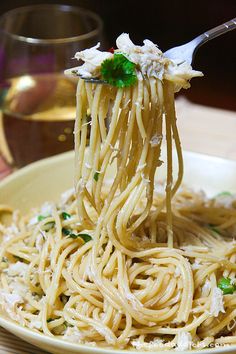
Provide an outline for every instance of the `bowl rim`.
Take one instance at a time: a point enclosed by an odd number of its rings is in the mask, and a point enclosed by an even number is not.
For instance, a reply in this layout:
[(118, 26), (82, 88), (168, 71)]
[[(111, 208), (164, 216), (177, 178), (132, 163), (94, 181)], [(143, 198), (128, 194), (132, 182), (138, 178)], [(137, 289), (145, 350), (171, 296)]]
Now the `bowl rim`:
[[(47, 336), (45, 334), (36, 332), (29, 328), (22, 326), (10, 319), (2, 317), (0, 312), (0, 326), (14, 335), (29, 343), (33, 342), (41, 342), (46, 345), (50, 345), (56, 348), (64, 348), (61, 346), (66, 346), (67, 354), (69, 350), (77, 351), (78, 353), (91, 354), (119, 354), (125, 353), (134, 354), (144, 354), (151, 353), (160, 354), (164, 352), (162, 351), (144, 351), (123, 349), (113, 348), (104, 348), (96, 346), (92, 346), (87, 344), (83, 344), (75, 343), (58, 338)], [(207, 354), (225, 354), (229, 352), (231, 354), (236, 348), (236, 344), (231, 345), (220, 346), (215, 348), (195, 349), (184, 351), (184, 353), (191, 354), (198, 354), (202, 353)], [(173, 354), (177, 350), (173, 349), (164, 351), (167, 354)], [(36, 343), (31, 345), (33, 345), (37, 347)], [(27, 341), (28, 337), (31, 341)], [(16, 332), (22, 335), (15, 334)]]
[[(52, 163), (56, 163), (62, 161), (74, 158), (75, 154), (74, 150), (72, 150), (39, 160), (31, 163), (17, 170), (3, 178), (0, 182), (0, 189), (4, 188), (7, 185), (19, 177), (22, 177), (29, 172), (33, 170), (38, 170)], [(187, 150), (183, 150), (183, 159), (186, 156), (191, 158), (200, 158), (206, 161), (213, 161), (217, 163), (226, 164), (230, 164), (236, 168), (236, 160), (229, 159), (208, 154), (205, 154)]]

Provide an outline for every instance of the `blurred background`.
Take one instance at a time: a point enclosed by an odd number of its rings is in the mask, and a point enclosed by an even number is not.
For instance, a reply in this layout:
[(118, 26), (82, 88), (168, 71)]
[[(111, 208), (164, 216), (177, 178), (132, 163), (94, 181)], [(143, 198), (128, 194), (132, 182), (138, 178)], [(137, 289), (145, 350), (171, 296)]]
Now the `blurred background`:
[[(135, 0), (121, 0), (117, 1), (107, 0), (47, 0), (47, 4), (67, 4), (79, 6), (92, 10), (100, 15), (104, 23), (104, 28), (108, 46), (113, 46), (115, 42), (115, 38), (122, 32), (129, 32), (134, 42), (141, 43), (144, 38), (149, 38), (159, 45), (162, 50), (166, 50), (170, 47), (186, 42), (201, 33), (236, 16), (236, 0), (200, 0), (196, 1), (186, 0), (174, 0), (170, 1), (150, 0), (141, 1)], [(196, 79), (192, 81), (192, 89), (184, 92), (190, 100), (198, 103), (232, 110), (236, 110), (236, 30), (212, 41), (200, 49), (195, 59), (193, 67), (198, 70), (202, 70), (205, 76), (204, 79)], [(7, 0), (0, 3), (0, 14), (16, 7), (42, 3), (42, 0)]]
[[(66, 77), (63, 73), (64, 69), (76, 66), (78, 62), (72, 58), (76, 51), (90, 47), (100, 41), (104, 50), (115, 47), (115, 40), (120, 33), (127, 31), (135, 44), (142, 44), (143, 39), (148, 38), (158, 45), (162, 51), (187, 42), (205, 31), (236, 17), (236, 0), (174, 0), (170, 1), (150, 0), (141, 1), (137, 0), (48, 0), (42, 8), (43, 0), (9, 0), (0, 2), (0, 166), (6, 164), (12, 168), (19, 168), (39, 159), (73, 149), (73, 129), (75, 114), (75, 103), (76, 79)], [(191, 81), (191, 90), (182, 90), (178, 95), (185, 96), (192, 103), (228, 110), (236, 119), (236, 29), (208, 43), (199, 49), (193, 63), (193, 68), (204, 73), (204, 78), (196, 78)], [(203, 125), (208, 141), (211, 132), (216, 131), (215, 124), (207, 124), (204, 117)], [(211, 141), (219, 141), (219, 134), (215, 133)], [(196, 125), (202, 126), (199, 116)], [(22, 7), (36, 5), (32, 9)], [(196, 133), (191, 124), (190, 131)], [(234, 129), (231, 129), (234, 142)], [(1, 17), (5, 12), (13, 11)], [(197, 148), (201, 145), (198, 140)]]

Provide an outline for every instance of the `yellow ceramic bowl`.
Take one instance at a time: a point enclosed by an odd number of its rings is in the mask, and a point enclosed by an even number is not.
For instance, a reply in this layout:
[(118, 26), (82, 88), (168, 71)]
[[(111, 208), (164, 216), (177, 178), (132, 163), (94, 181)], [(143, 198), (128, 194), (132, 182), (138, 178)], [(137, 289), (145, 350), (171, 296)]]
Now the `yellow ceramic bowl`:
[[(43, 203), (45, 201), (58, 200), (60, 194), (73, 186), (73, 152), (69, 152), (61, 155), (36, 162), (18, 171), (0, 183), (0, 204), (8, 204), (24, 212)], [(236, 162), (226, 160), (214, 157), (187, 152), (185, 152), (184, 157), (185, 167), (184, 184), (193, 188), (205, 190), (209, 196), (213, 195), (221, 191), (226, 190), (236, 193)], [(52, 353), (58, 353), (66, 354), (75, 353), (79, 354), (114, 353), (125, 353), (133, 354), (138, 352), (132, 351), (112, 350), (96, 348), (67, 342), (42, 335), (18, 325), (4, 315), (0, 309), (0, 325), (22, 339), (40, 348), (48, 351)], [(200, 351), (194, 351), (194, 353), (236, 353), (236, 346), (211, 349)], [(163, 178), (165, 170), (162, 167), (161, 176)], [(174, 354), (175, 351), (164, 352)], [(144, 354), (140, 350), (138, 353)]]

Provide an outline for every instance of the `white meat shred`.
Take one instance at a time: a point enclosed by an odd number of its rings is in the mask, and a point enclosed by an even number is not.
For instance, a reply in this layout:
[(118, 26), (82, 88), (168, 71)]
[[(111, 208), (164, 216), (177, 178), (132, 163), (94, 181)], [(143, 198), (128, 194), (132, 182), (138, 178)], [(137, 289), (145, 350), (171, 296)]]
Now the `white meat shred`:
[(11, 277), (18, 276), (24, 276), (28, 269), (28, 265), (23, 262), (17, 261), (16, 263), (10, 264), (9, 265), (7, 271), (8, 276), (13, 276)]
[(88, 342), (84, 341), (84, 337), (81, 331), (76, 327), (67, 327), (67, 328), (64, 334), (64, 339), (65, 339), (73, 343), (83, 344), (87, 344), (92, 346), (96, 346), (96, 342)]
[(212, 291), (211, 303), (210, 308), (210, 314), (215, 317), (218, 317), (219, 313), (221, 312), (225, 313), (224, 306), (224, 302), (222, 290), (217, 287), (214, 287)]
[(162, 135), (156, 135), (158, 134), (154, 135), (150, 140), (150, 143), (151, 147), (155, 147), (159, 145), (161, 143), (162, 139)]
[(3, 290), (1, 291), (0, 292), (0, 303), (3, 307), (4, 309), (6, 302), (9, 307), (13, 309), (16, 305), (24, 302), (22, 296), (16, 293), (9, 293)]
[(185, 351), (191, 349), (192, 343), (192, 338), (190, 333), (185, 331), (179, 331), (177, 335), (177, 345), (176, 350), (179, 351)]
[[(189, 63), (178, 60), (171, 60), (165, 56), (163, 52), (158, 47), (158, 46), (146, 38), (143, 42), (143, 46), (135, 45), (131, 40), (128, 33), (122, 33), (116, 40), (117, 49), (116, 52), (121, 53), (127, 57), (131, 62), (135, 63), (137, 68), (136, 72), (139, 80), (143, 80), (144, 76), (157, 78), (161, 80), (166, 79), (174, 82), (176, 92), (183, 88), (189, 88), (189, 81), (191, 78), (204, 75), (199, 71), (194, 71)], [(113, 58), (113, 53), (98, 50), (100, 43), (97, 44), (97, 45), (91, 48), (80, 51), (75, 54), (75, 58), (84, 62), (84, 64), (74, 68), (66, 70), (65, 74), (69, 75), (74, 74), (74, 72), (83, 77), (99, 77), (101, 65), (104, 60)]]
[(205, 283), (203, 284), (205, 285), (203, 285), (201, 290), (202, 294), (203, 297), (207, 297), (209, 294), (211, 287), (211, 281), (210, 283), (209, 279), (206, 279)]
[[(78, 52), (74, 55), (77, 60), (81, 60), (80, 59), (85, 63), (77, 68), (72, 69), (74, 70), (77, 69), (78, 74), (82, 76), (83, 77), (97, 77), (99, 74), (101, 65), (104, 60), (108, 59), (113, 57), (113, 54), (109, 52), (103, 52), (97, 49), (98, 48), (100, 47), (100, 43), (97, 43), (94, 47)], [(66, 72), (70, 73), (71, 69), (70, 69)]]

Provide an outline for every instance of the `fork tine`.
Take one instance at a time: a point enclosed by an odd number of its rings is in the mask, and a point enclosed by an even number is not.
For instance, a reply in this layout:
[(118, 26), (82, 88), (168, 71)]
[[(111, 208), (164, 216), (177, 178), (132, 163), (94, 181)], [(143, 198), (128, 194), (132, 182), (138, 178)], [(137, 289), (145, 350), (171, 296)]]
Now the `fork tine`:
[(107, 84), (106, 81), (99, 79), (95, 77), (90, 77), (92, 78), (86, 77), (85, 77), (81, 75), (78, 74), (77, 68), (70, 68), (72, 69), (68, 69), (64, 71), (64, 74), (68, 76), (77, 77), (81, 78), (82, 79), (86, 82), (100, 84)]
[(95, 78), (88, 78), (80, 76), (78, 76), (86, 82), (100, 84), (107, 84), (107, 83), (106, 81)]

